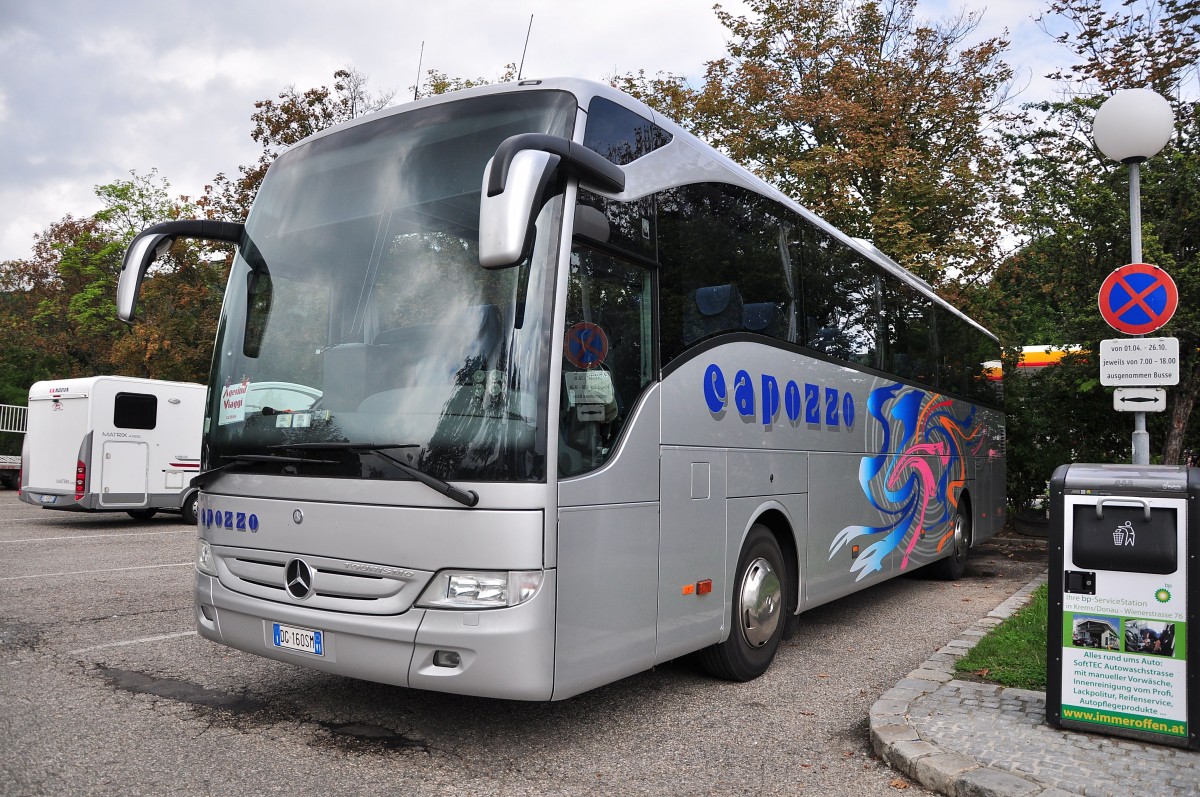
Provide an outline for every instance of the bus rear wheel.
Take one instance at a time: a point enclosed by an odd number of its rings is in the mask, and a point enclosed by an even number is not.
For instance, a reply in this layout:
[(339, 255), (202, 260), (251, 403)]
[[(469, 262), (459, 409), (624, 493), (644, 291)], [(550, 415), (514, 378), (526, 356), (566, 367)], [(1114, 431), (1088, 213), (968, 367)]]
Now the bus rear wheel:
[(956, 510), (952, 526), (953, 532), (950, 542), (951, 551), (950, 555), (934, 562), (931, 567), (932, 575), (942, 580), (955, 581), (961, 579), (965, 572), (967, 557), (971, 541), (971, 520), (961, 507)]
[(749, 681), (762, 675), (769, 667), (775, 655), (786, 624), (785, 610), (787, 590), (786, 571), (780, 546), (766, 526), (756, 525), (751, 528), (739, 557), (732, 594), (731, 626), (728, 637), (725, 641), (700, 651), (698, 655), (701, 666), (712, 676), (733, 681)]

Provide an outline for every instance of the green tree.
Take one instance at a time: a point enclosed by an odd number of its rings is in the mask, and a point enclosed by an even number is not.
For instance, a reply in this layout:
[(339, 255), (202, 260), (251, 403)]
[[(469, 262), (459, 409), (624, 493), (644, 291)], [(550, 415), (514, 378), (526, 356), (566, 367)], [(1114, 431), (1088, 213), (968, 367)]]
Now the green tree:
[(517, 64), (508, 62), (495, 82), (484, 77), (468, 78), (451, 77), (445, 73), (435, 69), (426, 70), (426, 75), (420, 86), (410, 87), (413, 91), (414, 99), (444, 94), (450, 92), (490, 84), (494, 82), (502, 83), (515, 81), (517, 77)]
[(0, 388), (6, 398), (24, 397), (32, 383), (41, 379), (76, 377), (112, 373), (160, 378), (198, 380), (205, 376), (215, 321), (211, 316), (220, 302), (219, 263), (216, 281), (196, 251), (180, 246), (149, 275), (140, 306), (141, 321), (131, 331), (116, 319), (115, 294), (123, 253), (136, 233), (148, 225), (194, 212), (185, 202), (170, 200), (168, 183), (153, 172), (95, 187), (103, 208), (86, 220), (66, 216), (38, 236), (29, 258), (0, 263), (0, 347), (6, 352), (0, 372)]
[(727, 56), (708, 63), (702, 85), (693, 89), (682, 76), (663, 74), (649, 78), (642, 72), (619, 77), (612, 82), (677, 120), (849, 234), (873, 240), (876, 246), (933, 284), (970, 283), (991, 273), (1003, 233), (997, 211), (1005, 202), (1003, 153), (992, 127), (1004, 119), (1012, 70), (1001, 59), (1009, 43), (1001, 37), (965, 46), (980, 20), (975, 13), (938, 24), (915, 18), (916, 0), (801, 0), (787, 4), (766, 0), (749, 0), (750, 16), (737, 17), (717, 7), (718, 17), (731, 33)]
[[(1200, 198), (1200, 105), (1183, 95), (1200, 59), (1200, 0), (1133, 0), (1106, 12), (1098, 0), (1055, 0), (1040, 23), (1074, 54), (1078, 63), (1051, 76), (1064, 80), (1064, 99), (1028, 106), (1008, 145), (1017, 153), (1011, 176), (1022, 199), (1012, 220), (1026, 243), (1001, 265), (980, 304), (990, 309), (989, 318), (1012, 344), (1078, 344), (1093, 353), (1086, 368), (1074, 368), (1009, 389), (1022, 400), (1009, 402), (1010, 443), (1015, 430), (1036, 429), (1041, 448), (1070, 454), (1060, 461), (1129, 461), (1132, 421), (1114, 417), (1110, 392), (1099, 387), (1097, 353), (1100, 340), (1118, 335), (1103, 322), (1096, 305), (1097, 290), (1108, 272), (1130, 261), (1127, 168), (1106, 160), (1091, 141), (1092, 120), (1098, 108), (1111, 93), (1124, 88), (1149, 87), (1171, 100), (1178, 128), (1165, 150), (1142, 165), (1143, 259), (1161, 266), (1174, 277), (1183, 300), (1171, 324), (1157, 333), (1180, 338), (1181, 384), (1169, 390), (1168, 414), (1149, 416), (1152, 450), (1167, 464), (1179, 463), (1186, 448), (1198, 448), (1197, 431), (1188, 426), (1200, 388), (1200, 311), (1187, 297), (1200, 295), (1200, 233), (1196, 203)], [(1019, 459), (1038, 457), (1041, 452), (1011, 450), (1010, 471), (1041, 485), (1049, 475), (1052, 463), (1043, 463), (1044, 474), (1038, 476)]]
[(263, 147), (256, 163), (238, 167), (238, 177), (231, 178), (220, 172), (196, 202), (208, 217), (231, 221), (243, 221), (269, 166), (285, 149), (319, 131), (382, 109), (391, 104), (396, 91), (373, 93), (367, 90), (368, 77), (348, 66), (334, 72), (333, 88), (324, 85), (299, 92), (294, 85), (285, 88), (275, 98), (257, 101), (252, 116), (251, 138)]

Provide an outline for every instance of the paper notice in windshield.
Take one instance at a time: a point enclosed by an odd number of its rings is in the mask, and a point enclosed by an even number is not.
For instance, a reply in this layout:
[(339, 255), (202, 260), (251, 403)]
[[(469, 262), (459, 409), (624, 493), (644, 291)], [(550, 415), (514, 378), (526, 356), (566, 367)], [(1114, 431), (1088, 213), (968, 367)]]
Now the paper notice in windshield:
[(563, 374), (570, 404), (575, 405), (595, 404), (602, 405), (608, 404), (614, 400), (614, 389), (611, 376), (607, 371), (596, 371), (567, 372)]
[(218, 423), (220, 425), (243, 422), (245, 418), (245, 400), (249, 384), (248, 379), (238, 383), (227, 385), (222, 389), (220, 412)]

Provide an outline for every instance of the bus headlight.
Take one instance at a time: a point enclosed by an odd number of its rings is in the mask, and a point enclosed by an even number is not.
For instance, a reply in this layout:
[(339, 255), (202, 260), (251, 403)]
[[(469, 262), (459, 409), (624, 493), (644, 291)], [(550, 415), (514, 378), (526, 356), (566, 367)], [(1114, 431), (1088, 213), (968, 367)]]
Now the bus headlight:
[(198, 539), (196, 550), (196, 565), (198, 570), (203, 573), (210, 576), (216, 576), (218, 575), (211, 547), (207, 541), (202, 539)]
[(542, 582), (543, 571), (513, 571), (505, 572), (483, 571), (442, 571), (437, 574), (422, 594), (416, 605), (426, 608), (461, 608), (465, 609), (496, 608), (515, 606), (530, 600), (537, 592)]

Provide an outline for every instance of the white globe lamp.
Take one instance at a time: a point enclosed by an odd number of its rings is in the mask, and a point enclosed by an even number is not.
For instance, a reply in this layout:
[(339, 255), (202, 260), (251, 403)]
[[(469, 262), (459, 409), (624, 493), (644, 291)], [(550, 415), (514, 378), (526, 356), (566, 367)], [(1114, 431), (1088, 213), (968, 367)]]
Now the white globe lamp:
[(1093, 137), (1097, 146), (1106, 157), (1122, 163), (1141, 163), (1159, 152), (1169, 140), (1173, 132), (1175, 121), (1171, 106), (1165, 98), (1148, 89), (1132, 89), (1118, 92), (1105, 101), (1097, 112), (1093, 124)]

